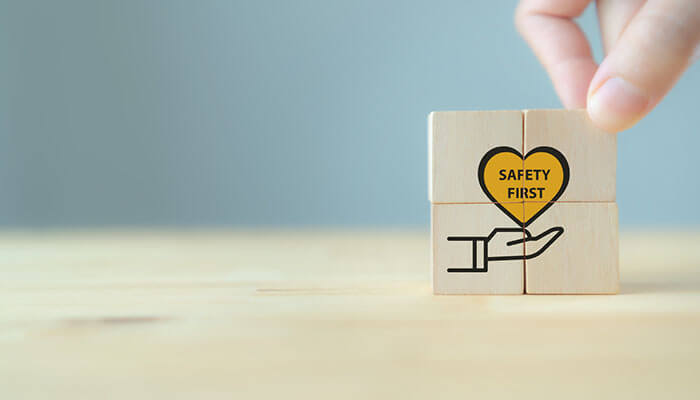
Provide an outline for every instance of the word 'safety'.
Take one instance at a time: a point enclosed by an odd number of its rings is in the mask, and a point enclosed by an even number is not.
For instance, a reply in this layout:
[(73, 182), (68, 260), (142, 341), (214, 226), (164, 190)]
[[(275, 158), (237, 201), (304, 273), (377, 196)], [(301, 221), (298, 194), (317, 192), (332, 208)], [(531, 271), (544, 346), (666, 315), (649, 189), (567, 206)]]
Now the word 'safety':
[(429, 117), (429, 195), (431, 206), (432, 283), (435, 294), (617, 294), (619, 285), (618, 216), (616, 200), (616, 135), (601, 131), (593, 126), (584, 110), (527, 110), (523, 111), (464, 111), (432, 112)]

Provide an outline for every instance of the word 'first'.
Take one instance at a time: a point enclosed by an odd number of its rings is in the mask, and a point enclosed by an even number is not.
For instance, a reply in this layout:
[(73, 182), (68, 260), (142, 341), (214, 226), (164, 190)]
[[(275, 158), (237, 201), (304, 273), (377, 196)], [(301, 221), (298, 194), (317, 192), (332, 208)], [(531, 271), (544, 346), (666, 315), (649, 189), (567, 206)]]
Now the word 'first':
[[(508, 170), (502, 168), (499, 172), (499, 180), (504, 181), (514, 181), (518, 182), (522, 180), (531, 181), (538, 181), (541, 179), (547, 182), (551, 169), (520, 169), (516, 170), (512, 169)], [(532, 187), (528, 188), (520, 187), (508, 187), (507, 192), (507, 198), (512, 199), (540, 199), (543, 197), (544, 187)]]

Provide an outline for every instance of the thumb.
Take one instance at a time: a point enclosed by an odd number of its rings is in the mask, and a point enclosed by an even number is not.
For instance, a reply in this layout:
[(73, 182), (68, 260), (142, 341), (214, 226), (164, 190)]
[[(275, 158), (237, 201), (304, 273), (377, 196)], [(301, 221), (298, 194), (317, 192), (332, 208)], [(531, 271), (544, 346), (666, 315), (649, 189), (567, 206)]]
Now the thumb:
[(590, 117), (595, 125), (609, 132), (615, 132), (627, 129), (651, 111), (671, 88), (690, 63), (700, 39), (700, 3), (696, 0), (649, 0), (629, 23), (595, 74), (589, 87), (587, 106)]

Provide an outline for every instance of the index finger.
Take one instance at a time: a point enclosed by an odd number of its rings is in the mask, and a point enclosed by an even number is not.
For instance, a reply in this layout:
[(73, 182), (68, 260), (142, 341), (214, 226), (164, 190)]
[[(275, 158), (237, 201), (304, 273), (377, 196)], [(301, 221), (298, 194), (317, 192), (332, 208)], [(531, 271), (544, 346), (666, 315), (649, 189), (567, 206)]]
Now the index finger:
[(581, 15), (592, 0), (522, 0), (516, 11), (515, 22), (519, 31), (547, 71), (562, 102), (566, 108), (584, 108), (586, 104), (587, 93), (589, 84), (597, 68), (589, 43), (583, 32), (573, 19)]

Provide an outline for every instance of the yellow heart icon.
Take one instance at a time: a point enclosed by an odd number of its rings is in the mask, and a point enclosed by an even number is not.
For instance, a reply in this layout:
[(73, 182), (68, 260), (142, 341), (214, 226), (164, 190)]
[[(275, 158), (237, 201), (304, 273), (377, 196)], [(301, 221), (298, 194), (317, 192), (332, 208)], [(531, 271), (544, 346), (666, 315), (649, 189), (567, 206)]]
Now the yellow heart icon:
[(568, 184), (569, 176), (569, 165), (562, 153), (553, 148), (544, 146), (533, 149), (524, 157), (515, 149), (508, 147), (498, 147), (491, 150), (482, 158), (478, 171), (478, 176), (480, 184), (487, 197), (492, 201), (514, 221), (524, 227), (530, 224), (559, 198)]

